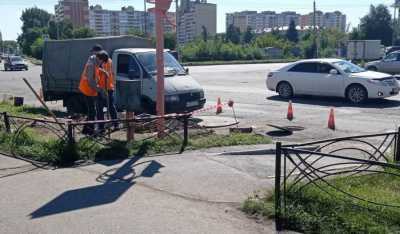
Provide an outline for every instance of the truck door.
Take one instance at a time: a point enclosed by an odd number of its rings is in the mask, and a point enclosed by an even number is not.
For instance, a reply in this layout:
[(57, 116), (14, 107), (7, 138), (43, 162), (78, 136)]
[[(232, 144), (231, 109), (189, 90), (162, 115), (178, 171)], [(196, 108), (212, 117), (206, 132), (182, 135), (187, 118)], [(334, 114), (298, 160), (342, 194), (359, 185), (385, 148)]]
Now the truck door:
[(115, 64), (116, 68), (116, 73), (117, 77), (116, 82), (116, 105), (119, 110), (124, 110), (134, 112), (141, 112), (141, 101), (140, 99), (142, 91), (142, 76), (143, 72), (135, 58), (130, 54), (121, 53), (116, 56), (117, 60)]

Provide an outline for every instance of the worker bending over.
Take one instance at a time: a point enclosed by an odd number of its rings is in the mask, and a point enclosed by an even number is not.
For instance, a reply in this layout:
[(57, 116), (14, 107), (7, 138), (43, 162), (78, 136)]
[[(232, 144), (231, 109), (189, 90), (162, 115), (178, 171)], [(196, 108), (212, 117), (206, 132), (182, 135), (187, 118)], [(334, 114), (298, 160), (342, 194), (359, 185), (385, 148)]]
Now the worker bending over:
[[(117, 112), (114, 101), (114, 91), (115, 89), (112, 60), (109, 57), (108, 53), (104, 50), (96, 53), (97, 62), (99, 65), (99, 87), (104, 91), (98, 96), (97, 105), (97, 111), (98, 109), (97, 118), (99, 120), (104, 120), (104, 107), (108, 108), (107, 109), (108, 118), (113, 120), (117, 119)], [(100, 131), (104, 130), (104, 124), (99, 124), (99, 129)], [(118, 123), (114, 123), (114, 127), (118, 129)]]
[[(96, 58), (96, 54), (102, 50), (101, 45), (95, 45), (91, 51), (92, 55), (91, 55), (86, 63), (80, 80), (79, 89), (85, 97), (87, 109), (87, 121), (94, 121), (97, 113), (101, 111), (96, 109), (99, 93), (105, 92), (100, 88), (99, 83), (100, 77), (98, 60)], [(95, 131), (95, 124), (88, 124), (84, 126), (82, 133), (89, 135), (93, 135)]]

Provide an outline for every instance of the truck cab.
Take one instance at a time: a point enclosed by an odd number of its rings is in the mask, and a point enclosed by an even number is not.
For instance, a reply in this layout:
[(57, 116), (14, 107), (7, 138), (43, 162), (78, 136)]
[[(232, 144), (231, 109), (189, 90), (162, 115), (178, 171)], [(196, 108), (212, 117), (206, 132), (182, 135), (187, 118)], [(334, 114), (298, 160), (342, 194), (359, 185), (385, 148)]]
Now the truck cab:
[[(143, 38), (128, 36), (119, 36), (115, 37), (103, 37), (67, 40), (46, 40), (44, 44), (42, 73), (41, 78), (44, 101), (56, 101), (61, 100), (69, 113), (87, 113), (85, 97), (78, 89), (83, 69), (88, 59), (93, 54), (89, 51), (93, 45), (100, 44), (103, 48), (113, 58), (115, 97), (117, 109), (121, 111), (129, 111), (137, 113), (145, 113), (154, 114), (156, 110), (156, 94), (157, 90), (156, 69), (156, 52), (151, 41)], [(165, 107), (166, 113), (185, 113), (203, 108), (205, 103), (204, 92), (200, 86), (179, 63), (171, 53), (164, 51), (165, 75)]]
[[(116, 78), (116, 104), (118, 109), (155, 114), (156, 110), (157, 73), (156, 62), (156, 50), (149, 48), (132, 48), (128, 49), (121, 49), (115, 50), (112, 57), (114, 73)], [(176, 113), (189, 112), (203, 108), (205, 104), (204, 92), (200, 84), (191, 77), (188, 73), (179, 63), (172, 54), (164, 50), (164, 76), (165, 98), (165, 109), (166, 113)]]

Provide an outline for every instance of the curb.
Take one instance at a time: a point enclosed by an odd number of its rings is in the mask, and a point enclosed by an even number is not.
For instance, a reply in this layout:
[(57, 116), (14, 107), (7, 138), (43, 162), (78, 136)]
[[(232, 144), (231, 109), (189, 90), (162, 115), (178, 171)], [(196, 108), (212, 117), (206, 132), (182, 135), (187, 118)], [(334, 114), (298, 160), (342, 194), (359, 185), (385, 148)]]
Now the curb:
[[(229, 156), (248, 155), (275, 155), (276, 151), (274, 147), (270, 149), (255, 150), (249, 151), (236, 151), (220, 153), (217, 155), (222, 156)], [(302, 150), (314, 151), (319, 152), (319, 150), (317, 151), (315, 151), (321, 147), (319, 146), (316, 146), (312, 147), (308, 147), (298, 148)]]

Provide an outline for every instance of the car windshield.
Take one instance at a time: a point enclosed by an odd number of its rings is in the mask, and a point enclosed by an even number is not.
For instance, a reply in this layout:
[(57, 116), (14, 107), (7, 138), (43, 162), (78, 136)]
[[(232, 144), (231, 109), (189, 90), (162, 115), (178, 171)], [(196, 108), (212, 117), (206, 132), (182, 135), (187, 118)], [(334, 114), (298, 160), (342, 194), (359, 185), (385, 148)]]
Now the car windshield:
[[(166, 76), (185, 75), (186, 75), (186, 73), (184, 69), (179, 63), (170, 53), (166, 52), (164, 52), (164, 72)], [(156, 52), (146, 52), (144, 53), (138, 53), (136, 54), (138, 59), (145, 68), (148, 73), (154, 76), (157, 72), (156, 57)]]
[(345, 61), (341, 61), (339, 62), (335, 62), (333, 63), (346, 73), (360, 73), (365, 71), (366, 70), (350, 62)]
[(11, 57), (11, 61), (14, 62), (21, 62), (22, 60), (22, 58), (18, 57)]

